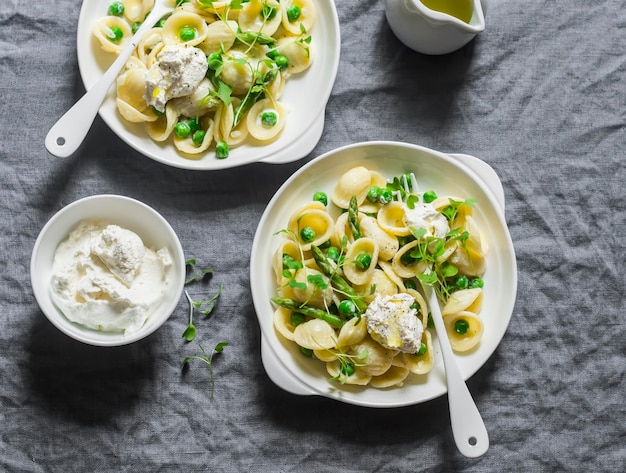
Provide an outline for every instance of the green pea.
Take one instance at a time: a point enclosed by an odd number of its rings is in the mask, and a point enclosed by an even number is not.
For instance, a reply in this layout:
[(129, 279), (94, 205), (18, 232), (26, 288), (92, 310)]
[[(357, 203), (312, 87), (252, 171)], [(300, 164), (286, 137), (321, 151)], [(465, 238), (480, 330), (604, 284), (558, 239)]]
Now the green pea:
[(382, 193), (382, 189), (378, 186), (374, 186), (369, 189), (366, 197), (369, 202), (374, 203), (378, 203), (381, 195)]
[(478, 277), (474, 277), (469, 283), (469, 287), (472, 288), (481, 288), (484, 286), (484, 282), (482, 278)]
[(223, 65), (222, 55), (218, 52), (213, 52), (207, 57), (208, 67), (213, 70), (216, 70)]
[(308, 357), (312, 357), (313, 353), (313, 350), (300, 346), (299, 345), (299, 350), (304, 356)]
[(157, 110), (153, 105), (152, 110), (155, 115), (160, 116), (164, 115), (165, 112), (162, 112), (158, 110)]
[(322, 192), (315, 192), (313, 198), (314, 202), (315, 201), (321, 202), (324, 206), (328, 206), (328, 198), (326, 193)]
[(192, 140), (195, 145), (199, 147), (203, 142), (207, 133), (203, 130), (197, 130), (193, 132), (192, 136)]
[(469, 324), (467, 320), (463, 319), (459, 319), (455, 322), (454, 326), (454, 330), (457, 334), (464, 335), (468, 332), (469, 328)]
[(266, 53), (267, 57), (273, 60), (279, 55), (278, 51), (276, 48), (272, 48)]
[(466, 275), (460, 275), (455, 278), (454, 283), (456, 287), (460, 289), (464, 289), (468, 288), (469, 284), (469, 281)]
[(133, 23), (131, 26), (131, 30), (133, 34), (135, 34), (142, 24), (142, 22), (133, 22)]
[(278, 120), (278, 117), (276, 113), (272, 111), (267, 111), (269, 112), (263, 112), (261, 115), (261, 121), (263, 125), (267, 126), (272, 127), (276, 125)]
[(433, 191), (432, 190), (424, 192), (423, 197), (424, 202), (429, 203), (433, 202), (437, 197), (437, 194)]
[(293, 326), (297, 326), (305, 322), (306, 318), (307, 317), (303, 314), (298, 312), (292, 312), (291, 316), (290, 317), (290, 321)]
[(174, 126), (174, 131), (177, 137), (183, 139), (187, 138), (190, 134), (191, 132), (191, 128), (187, 122), (185, 121), (180, 121)]
[(393, 194), (391, 190), (387, 189), (383, 189), (379, 198), (379, 202), (382, 204), (386, 204), (392, 201), (393, 197)]
[(219, 141), (216, 145), (216, 157), (219, 159), (226, 159), (229, 155), (229, 149), (228, 144), (224, 141)]
[(370, 266), (372, 261), (372, 258), (370, 254), (366, 253), (362, 253), (358, 255), (357, 255), (355, 259), (355, 265), (358, 269), (363, 271), (367, 270)]
[(341, 366), (340, 370), (343, 375), (347, 376), (351, 376), (355, 371), (355, 367), (353, 363), (348, 361), (349, 362), (343, 363), (342, 362)]
[(424, 355), (427, 351), (427, 347), (425, 343), (421, 343), (420, 346), (419, 350), (417, 351), (416, 355), (420, 356)]
[(314, 241), (316, 234), (313, 228), (307, 226), (307, 227), (302, 228), (300, 231), (300, 236), (303, 242), (308, 243)]
[(339, 261), (340, 255), (340, 251), (337, 247), (331, 246), (326, 251), (326, 257), (336, 263)]
[(301, 14), (301, 9), (298, 5), (293, 5), (287, 9), (287, 17), (289, 21), (290, 22), (294, 22), (300, 18)]
[(341, 302), (338, 307), (339, 314), (344, 317), (349, 318), (356, 316), (357, 312), (357, 308), (355, 303), (351, 299), (346, 299)]
[(274, 59), (274, 61), (279, 69), (281, 70), (285, 70), (289, 65), (289, 61), (287, 57), (283, 55), (278, 54)]
[(111, 42), (116, 43), (120, 42), (124, 35), (123, 31), (118, 26), (114, 25), (110, 27), (110, 33), (108, 36), (108, 38)]
[(165, 19), (161, 19), (155, 24), (155, 28), (163, 28), (164, 25), (166, 21)]
[(108, 8), (108, 15), (121, 17), (124, 13), (124, 6), (122, 2), (120, 1), (115, 1), (110, 4)]
[(178, 35), (181, 40), (181, 41), (186, 42), (193, 40), (196, 36), (196, 30), (192, 27), (187, 25), (185, 26), (184, 26), (179, 30)]

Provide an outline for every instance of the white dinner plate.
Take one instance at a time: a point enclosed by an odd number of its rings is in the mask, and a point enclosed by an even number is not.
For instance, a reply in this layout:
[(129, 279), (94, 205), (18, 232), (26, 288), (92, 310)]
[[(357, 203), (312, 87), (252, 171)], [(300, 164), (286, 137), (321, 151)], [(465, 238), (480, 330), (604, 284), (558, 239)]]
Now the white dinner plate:
[[(212, 170), (236, 167), (259, 161), (271, 163), (285, 163), (299, 160), (311, 152), (321, 137), (323, 130), (326, 104), (330, 96), (339, 65), (340, 45), (339, 21), (333, 0), (316, 0), (317, 12), (316, 22), (311, 30), (311, 49), (314, 60), (308, 71), (293, 76), (286, 82), (281, 101), (290, 111), (287, 123), (279, 138), (266, 145), (244, 144), (231, 150), (228, 159), (216, 159), (212, 150), (200, 159), (189, 159), (180, 155), (170, 140), (162, 144), (152, 141), (144, 130), (144, 125), (127, 122), (118, 114), (115, 103), (115, 87), (112, 86), (99, 111), (100, 116), (116, 135), (137, 151), (154, 160), (173, 167), (196, 170)], [(103, 52), (91, 31), (93, 22), (106, 15), (108, 3), (100, 0), (84, 0), (80, 11), (77, 34), (77, 52), (79, 69), (85, 88), (89, 90), (115, 59), (114, 54)]]
[(276, 295), (276, 280), (272, 267), (272, 258), (281, 238), (276, 232), (286, 227), (291, 213), (300, 205), (311, 200), (315, 191), (324, 191), (329, 195), (342, 173), (359, 164), (378, 171), (388, 178), (414, 171), (421, 191), (433, 189), (440, 195), (452, 195), (463, 198), (474, 197), (478, 202), (473, 214), (488, 244), (487, 269), (484, 275), (484, 299), (480, 317), (484, 323), (484, 335), (477, 349), (468, 354), (455, 356), (463, 377), (467, 379), (483, 366), (496, 349), (505, 333), (513, 311), (517, 288), (517, 267), (513, 246), (504, 215), (504, 192), (498, 176), (490, 166), (477, 158), (466, 155), (449, 155), (411, 144), (390, 142), (370, 142), (355, 144), (332, 151), (311, 161), (300, 169), (283, 184), (269, 203), (259, 223), (253, 243), (251, 259), (251, 291), (262, 334), (261, 354), (264, 366), (269, 377), (280, 387), (295, 394), (324, 396), (352, 404), (373, 407), (396, 407), (420, 403), (437, 397), (447, 392), (443, 362), (438, 344), (435, 340), (435, 363), (432, 371), (425, 375), (410, 375), (402, 386), (387, 389), (342, 385), (330, 380), (322, 362), (303, 357), (294, 343), (283, 339), (273, 328), (273, 314), (275, 309), (269, 299)]

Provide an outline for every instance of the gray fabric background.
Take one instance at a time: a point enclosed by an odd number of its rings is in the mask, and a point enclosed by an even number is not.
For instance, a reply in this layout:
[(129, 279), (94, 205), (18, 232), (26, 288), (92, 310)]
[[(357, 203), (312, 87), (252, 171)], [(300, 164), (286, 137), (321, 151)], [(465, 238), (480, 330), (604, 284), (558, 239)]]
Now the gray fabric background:
[[(77, 69), (75, 35), (81, 1), (29, 2), (1, 1), (0, 7), (0, 470), (12, 472), (122, 471), (327, 472), (551, 471), (626, 472), (625, 337), (625, 228), (626, 13), (624, 0), (489, 1), (486, 31), (461, 51), (442, 57), (426, 57), (404, 47), (387, 27), (383, 0), (338, 0), (343, 59), (327, 110), (327, 124), (321, 140), (309, 157), (287, 165), (254, 165), (217, 172), (193, 172), (167, 168), (131, 150), (98, 119), (78, 155), (62, 161), (47, 154), (43, 142), (50, 125), (84, 93)], [(366, 140), (402, 140), (444, 151), (472, 154), (488, 162), (502, 178), (506, 197), (506, 214), (519, 264), (518, 299), (507, 334), (491, 359), (468, 383), (490, 432), (491, 448), (481, 459), (467, 460), (456, 451), (451, 434), (445, 396), (425, 404), (393, 410), (366, 409), (315, 397), (298, 397), (282, 391), (267, 378), (260, 360), (260, 335), (250, 295), (249, 254), (256, 226), (267, 202), (283, 181), (308, 160), (336, 147)], [(39, 310), (30, 287), (29, 262), (35, 238), (49, 217), (73, 200), (97, 193), (117, 193), (140, 199), (160, 211), (177, 231), (187, 255), (216, 273), (206, 292), (223, 283), (225, 289), (211, 320), (198, 321), (200, 341), (208, 347), (223, 339), (232, 343), (215, 362), (215, 397), (211, 401), (208, 371), (197, 364), (181, 373), (181, 359), (198, 348), (182, 342), (188, 307), (184, 298), (166, 325), (144, 341), (119, 349), (101, 349), (78, 344), (56, 330)]]

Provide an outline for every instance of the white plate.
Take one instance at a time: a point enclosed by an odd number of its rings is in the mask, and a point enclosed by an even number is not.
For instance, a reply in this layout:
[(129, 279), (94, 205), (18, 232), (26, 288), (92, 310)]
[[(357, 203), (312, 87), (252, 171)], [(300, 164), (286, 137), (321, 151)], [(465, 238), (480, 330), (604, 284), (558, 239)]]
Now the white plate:
[[(339, 63), (340, 47), (339, 21), (333, 0), (316, 0), (317, 10), (316, 22), (311, 31), (311, 47), (314, 54), (314, 62), (308, 70), (301, 74), (293, 76), (286, 83), (281, 102), (291, 110), (287, 123), (279, 138), (267, 145), (259, 146), (245, 144), (231, 150), (229, 158), (216, 160), (213, 152), (209, 152), (201, 159), (187, 159), (180, 155), (170, 141), (160, 144), (150, 139), (145, 132), (143, 124), (135, 124), (125, 121), (117, 112), (115, 102), (115, 86), (111, 88), (99, 112), (100, 116), (116, 135), (137, 151), (157, 161), (174, 167), (195, 170), (212, 170), (236, 167), (254, 162), (283, 163), (299, 160), (309, 154), (318, 142), (323, 131), (325, 108), (335, 80)], [(88, 91), (115, 59), (112, 54), (103, 52), (91, 32), (92, 25), (99, 18), (106, 15), (107, 3), (99, 0), (84, 0), (80, 13), (77, 34), (77, 50), (79, 69), (85, 87)]]
[(370, 142), (356, 144), (332, 151), (313, 160), (299, 170), (284, 183), (269, 203), (259, 223), (253, 243), (251, 261), (251, 287), (253, 300), (262, 333), (261, 353), (264, 366), (270, 378), (280, 387), (295, 394), (324, 396), (352, 404), (373, 407), (396, 407), (420, 403), (437, 397), (447, 392), (443, 364), (438, 345), (435, 341), (435, 365), (429, 374), (421, 376), (411, 375), (403, 387), (381, 390), (370, 387), (346, 386), (330, 381), (323, 363), (303, 357), (293, 342), (286, 341), (275, 332), (272, 321), (274, 309), (269, 299), (276, 294), (275, 278), (272, 268), (272, 256), (281, 238), (274, 233), (286, 227), (289, 216), (298, 205), (310, 201), (315, 191), (324, 191), (330, 194), (340, 175), (352, 167), (359, 164), (378, 171), (388, 178), (415, 171), (421, 190), (433, 189), (440, 195), (448, 194), (460, 197), (475, 197), (478, 201), (474, 215), (488, 242), (487, 270), (483, 278), (485, 283), (483, 307), (480, 314), (485, 326), (484, 336), (478, 349), (469, 354), (456, 356), (462, 376), (467, 379), (479, 369), (495, 351), (506, 331), (514, 306), (517, 288), (517, 268), (513, 245), (504, 217), (504, 193), (499, 178), (491, 167), (477, 158), (466, 155), (449, 155), (411, 144), (388, 142)]

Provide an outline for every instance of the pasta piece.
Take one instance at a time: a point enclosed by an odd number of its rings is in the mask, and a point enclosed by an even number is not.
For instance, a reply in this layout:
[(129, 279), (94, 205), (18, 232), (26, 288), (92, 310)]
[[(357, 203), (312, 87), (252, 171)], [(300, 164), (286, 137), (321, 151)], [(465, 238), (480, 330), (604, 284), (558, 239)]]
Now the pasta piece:
[(413, 258), (410, 257), (411, 252), (418, 246), (418, 240), (414, 240), (401, 247), (393, 258), (391, 263), (394, 272), (401, 278), (408, 279), (424, 272), (427, 267), (427, 263), (423, 261), (417, 261)]
[(478, 313), (482, 304), (482, 288), (470, 288), (453, 292), (445, 304), (442, 310), (443, 317), (463, 311), (471, 310), (476, 313)]
[(264, 141), (268, 141), (275, 138), (283, 129), (286, 123), (288, 114), (286, 108), (278, 102), (272, 101), (268, 99), (262, 99), (252, 106), (247, 115), (247, 127), (250, 135), (259, 140)]
[[(376, 295), (387, 296), (397, 294), (398, 290), (398, 286), (391, 280), (383, 270), (376, 268), (373, 273), (371, 278), (365, 285), (355, 285), (354, 287), (358, 294), (362, 296), (364, 301), (369, 304), (375, 299)], [(375, 288), (375, 292), (371, 291)]]
[(238, 19), (240, 29), (244, 32), (262, 33), (271, 37), (276, 32), (281, 23), (282, 17), (280, 10), (280, 5), (277, 0), (251, 0), (244, 4), (239, 13)]
[[(317, 12), (314, 4), (312, 0), (285, 0), (281, 3), (282, 17), (282, 25), (285, 30), (294, 35), (301, 35), (303, 27), (306, 32), (309, 32), (314, 24)], [(292, 21), (288, 12), (289, 12), (292, 7), (297, 7), (301, 13)]]
[(231, 49), (227, 54), (223, 56), (223, 66), (220, 75), (221, 80), (232, 88), (233, 93), (237, 95), (242, 95), (246, 93), (253, 84), (254, 79), (253, 75), (253, 71), (256, 66), (256, 61), (245, 52), (238, 49)]
[(378, 264), (385, 273), (390, 280), (399, 288), (399, 292), (407, 292), (403, 281), (394, 271), (391, 264), (387, 262), (378, 260)]
[(198, 46), (207, 56), (215, 52), (228, 51), (234, 44), (238, 27), (237, 21), (229, 20), (227, 21), (216, 21), (208, 25), (207, 37)]
[(148, 70), (156, 61), (156, 57), (164, 46), (162, 34), (162, 28), (152, 28), (140, 41), (136, 49), (137, 56), (143, 63)]
[[(463, 311), (444, 318), (446, 330), (452, 349), (457, 352), (467, 352), (475, 348), (480, 342), (484, 330), (482, 321), (474, 313), (467, 311)], [(467, 325), (467, 330), (463, 333), (456, 329), (456, 324), (461, 321)]]
[[(297, 271), (294, 278), (296, 282), (307, 285), (305, 290), (295, 286), (293, 289), (294, 298), (300, 302), (319, 308), (324, 308), (332, 302), (333, 291), (327, 277), (317, 270), (308, 268)], [(323, 281), (327, 284), (327, 288), (322, 290), (313, 284), (308, 283), (309, 276), (321, 277)]]
[(331, 199), (334, 204), (343, 209), (348, 209), (352, 196), (355, 196), (359, 205), (364, 201), (371, 184), (371, 177), (368, 169), (362, 166), (357, 166), (344, 173), (340, 178), (331, 195)]
[(135, 58), (131, 58), (127, 64), (126, 70), (117, 78), (116, 83), (117, 98), (116, 103), (120, 114), (128, 121), (135, 123), (150, 121), (155, 121), (158, 117), (146, 103), (143, 98), (146, 88), (146, 69), (142, 62)]
[(361, 371), (372, 376), (379, 376), (386, 372), (389, 368), (395, 355), (394, 351), (387, 349), (375, 341), (370, 336), (366, 336), (361, 342), (351, 346), (350, 353), (354, 355), (359, 359), (359, 364), (364, 365), (358, 367)]
[(154, 5), (154, 0), (122, 0), (122, 4), (124, 5), (124, 16), (131, 22), (142, 22), (153, 7)]
[[(378, 202), (373, 203), (366, 199), (359, 205), (359, 210), (364, 213), (369, 214), (377, 214), (382, 204)], [(370, 170), (370, 188), (376, 186), (381, 188), (385, 188), (387, 183), (385, 177), (381, 174), (379, 172)]]
[(400, 353), (409, 371), (414, 374), (425, 374), (431, 371), (434, 363), (434, 351), (432, 341), (432, 337), (429, 330), (424, 330), (422, 337), (422, 343), (426, 344), (426, 349), (425, 353), (421, 355), (406, 353)]
[(282, 239), (280, 244), (274, 254), (272, 261), (274, 272), (277, 278), (279, 285), (282, 280), (283, 266), (283, 259), (284, 255), (287, 255), (295, 261), (301, 261), (302, 256), (298, 245), (292, 239)]
[(338, 248), (341, 248), (344, 237), (348, 243), (352, 243), (355, 240), (349, 227), (348, 217), (348, 213), (344, 212), (339, 216), (335, 222), (334, 229), (333, 233), (330, 240), (332, 245)]
[[(358, 285), (362, 285), (367, 283), (371, 280), (378, 261), (378, 255), (379, 251), (376, 243), (372, 238), (362, 237), (354, 242), (349, 248), (346, 254), (345, 261), (343, 267), (345, 277), (353, 284)], [(358, 258), (363, 254), (367, 255), (371, 258), (371, 262), (367, 268), (362, 269), (357, 266)]]
[(212, 142), (213, 136), (214, 120), (210, 117), (203, 117), (200, 121), (202, 128), (205, 132), (202, 142), (198, 144), (193, 140), (193, 136), (191, 135), (185, 138), (180, 138), (174, 135), (174, 146), (180, 151), (188, 155), (199, 155), (208, 149)]
[[(177, 10), (164, 22), (162, 34), (165, 45), (170, 46), (178, 46), (182, 45), (189, 46), (196, 46), (200, 44), (207, 38), (208, 30), (208, 25), (200, 15), (182, 10)], [(192, 31), (194, 36), (189, 39), (183, 32)]]
[(418, 304), (419, 308), (419, 314), (423, 318), (421, 319), (423, 327), (428, 327), (428, 306), (424, 298), (421, 293), (414, 289), (406, 289), (406, 292), (412, 296)]
[(273, 323), (276, 330), (285, 338), (290, 341), (294, 341), (294, 333), (296, 326), (292, 324), (291, 317), (292, 311), (282, 307), (278, 307), (274, 313)]
[(94, 35), (98, 40), (102, 49), (107, 52), (118, 54), (124, 49), (132, 37), (132, 31), (130, 25), (122, 18), (115, 16), (107, 16), (97, 20), (94, 24), (92, 31)]
[(404, 203), (393, 201), (380, 208), (380, 209), (377, 215), (378, 223), (384, 230), (391, 234), (399, 236), (406, 236), (410, 234), (410, 231), (404, 222), (405, 210)]
[(333, 351), (329, 350), (316, 349), (318, 350), (313, 350), (313, 353), (318, 360), (325, 362), (331, 362), (337, 360), (337, 356)]
[(371, 380), (372, 376), (364, 372), (358, 367), (355, 368), (354, 373), (346, 377), (341, 371), (341, 366), (340, 361), (336, 360), (326, 364), (327, 371), (332, 378), (339, 380), (342, 384), (353, 385), (357, 385), (364, 386), (368, 384)]
[(371, 386), (378, 389), (389, 388), (396, 386), (402, 386), (404, 381), (409, 376), (409, 369), (399, 366), (392, 365), (384, 374), (377, 376), (373, 376), (369, 384)]
[(173, 108), (181, 115), (187, 117), (196, 117), (204, 115), (211, 111), (215, 111), (220, 103), (219, 99), (211, 98), (211, 94), (216, 90), (209, 80), (205, 78), (200, 83), (196, 89), (189, 95), (172, 99), (169, 101), (168, 106)]
[(296, 326), (294, 333), (294, 340), (299, 346), (313, 350), (326, 349), (330, 349), (334, 347), (336, 338), (334, 329), (325, 321), (318, 319), (312, 319)]
[(362, 341), (367, 334), (367, 327), (365, 321), (361, 318), (354, 317), (346, 322), (341, 328), (337, 339), (336, 346), (338, 348), (356, 344)]
[(155, 121), (146, 123), (146, 131), (149, 137), (155, 141), (160, 142), (165, 141), (171, 135), (178, 120), (178, 112), (172, 107), (165, 107), (165, 113)]
[[(303, 251), (310, 251), (312, 244), (317, 246), (329, 240), (334, 231), (334, 223), (331, 217), (326, 211), (312, 208), (305, 210), (301, 213), (295, 219), (291, 219), (288, 229), (296, 235)], [(301, 235), (301, 231), (307, 227), (313, 231), (314, 238), (310, 241), (303, 241)]]
[(295, 74), (300, 73), (309, 68), (313, 61), (312, 58), (312, 48), (310, 44), (304, 43), (295, 37), (290, 36), (281, 38), (276, 42), (276, 49), (278, 53), (285, 56), (288, 60), (288, 65), (287, 70), (288, 74)]
[(364, 236), (371, 238), (376, 241), (379, 249), (379, 258), (386, 261), (391, 260), (398, 251), (399, 247), (398, 239), (388, 233), (379, 226), (375, 218), (369, 216), (364, 214), (359, 214), (360, 218), (359, 222), (361, 231)]

